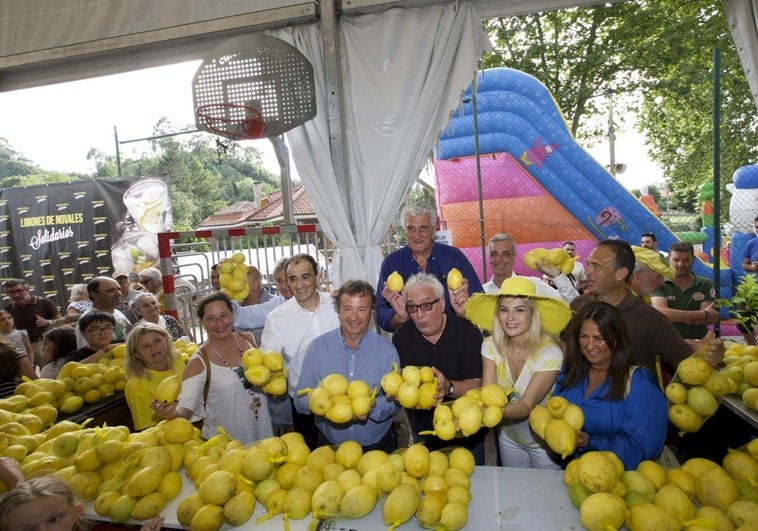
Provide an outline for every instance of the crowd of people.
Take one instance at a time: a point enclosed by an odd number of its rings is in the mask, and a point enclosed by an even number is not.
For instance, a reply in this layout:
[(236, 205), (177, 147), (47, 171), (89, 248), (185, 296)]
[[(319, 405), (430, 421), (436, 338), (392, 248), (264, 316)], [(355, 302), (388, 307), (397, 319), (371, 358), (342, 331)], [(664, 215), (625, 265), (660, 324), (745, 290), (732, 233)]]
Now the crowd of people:
[[(68, 361), (93, 361), (106, 354), (113, 344), (125, 342), (127, 382), (125, 392), (135, 430), (144, 429), (164, 419), (183, 417), (202, 424), (203, 437), (212, 437), (220, 426), (243, 443), (296, 430), (311, 448), (353, 439), (365, 449), (390, 450), (421, 441), (431, 450), (452, 445), (430, 434), (433, 410), (406, 409), (380, 391), (370, 412), (339, 424), (311, 413), (305, 391), (333, 372), (375, 387), (394, 366), (430, 366), (437, 380), (434, 404), (455, 399), (482, 385), (498, 384), (512, 392), (501, 423), (495, 430), (499, 462), (510, 467), (559, 468), (588, 450), (611, 450), (631, 469), (644, 459), (657, 459), (667, 439), (667, 409), (658, 374), (672, 371), (697, 349), (714, 368), (724, 357), (724, 343), (708, 328), (719, 319), (711, 282), (691, 272), (695, 256), (692, 245), (680, 242), (671, 246), (667, 257), (656, 249), (647, 233), (637, 247), (621, 240), (603, 240), (566, 275), (548, 262), (538, 264), (540, 277), (515, 274), (516, 242), (507, 234), (494, 234), (488, 244), (491, 277), (483, 284), (465, 255), (458, 248), (435, 241), (436, 208), (421, 203), (408, 205), (401, 214), (408, 244), (384, 258), (375, 288), (363, 280), (347, 280), (333, 293), (318, 290), (320, 273), (315, 257), (302, 253), (278, 261), (274, 270), (277, 294), (261, 289), (262, 273), (252, 266), (248, 272), (249, 296), (239, 303), (220, 291), (218, 263), (211, 268), (208, 293), (197, 301), (195, 309), (206, 338), (185, 365), (172, 342), (192, 335), (164, 310), (161, 271), (149, 268), (140, 272), (137, 285), (122, 271), (74, 287), (64, 317), (50, 300), (33, 295), (23, 279), (4, 282), (10, 302), (0, 314), (0, 394), (9, 391), (21, 375), (52, 377)], [(563, 396), (583, 409), (586, 423), (577, 436), (576, 452), (563, 461), (529, 428), (529, 413), (554, 395)], [(273, 398), (246, 381), (239, 368), (244, 352), (253, 347), (282, 353), (287, 371), (288, 394)], [(159, 381), (178, 374), (184, 380), (177, 402), (163, 405), (152, 398)], [(451, 443), (469, 448), (480, 466), (485, 463), (485, 429)], [(456, 267), (464, 278), (459, 288), (447, 288), (447, 273)], [(390, 290), (386, 279), (395, 271), (404, 278), (403, 290)], [(398, 423), (404, 414), (409, 436), (401, 438)], [(577, 245), (567, 240), (562, 247), (574, 258)]]

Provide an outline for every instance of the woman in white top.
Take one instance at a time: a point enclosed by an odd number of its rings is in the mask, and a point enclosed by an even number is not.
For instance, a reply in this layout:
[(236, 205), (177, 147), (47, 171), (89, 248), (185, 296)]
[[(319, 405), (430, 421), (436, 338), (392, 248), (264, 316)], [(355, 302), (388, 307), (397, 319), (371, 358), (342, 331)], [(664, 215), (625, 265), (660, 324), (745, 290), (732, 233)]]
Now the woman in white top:
[(0, 310), (0, 338), (4, 339), (14, 345), (19, 355), (27, 357), (31, 364), (33, 363), (34, 355), (27, 331), (23, 330), (15, 329), (14, 319), (11, 313), (5, 310)]
[(142, 292), (135, 296), (130, 303), (130, 310), (139, 320), (137, 324), (144, 324), (146, 323), (155, 324), (167, 330), (173, 341), (180, 339), (190, 339), (189, 336), (174, 317), (160, 314), (160, 308), (158, 300), (152, 293), (146, 292)]
[[(198, 302), (197, 313), (209, 337), (189, 360), (183, 375), (183, 382), (178, 402), (173, 405), (157, 406), (156, 410), (164, 419), (179, 416), (195, 421), (203, 418), (202, 436), (207, 439), (218, 433), (217, 427), (221, 426), (231, 436), (244, 444), (271, 436), (273, 433), (266, 395), (254, 391), (237, 369), (241, 364), (242, 354), (254, 345), (253, 339), (233, 331), (234, 314), (231, 299), (223, 293), (217, 292), (205, 296)], [(204, 399), (206, 380), (210, 376), (206, 400)]]
[(92, 308), (92, 303), (89, 299), (87, 288), (87, 284), (76, 284), (70, 287), (70, 301), (67, 307), (66, 314), (78, 316), (86, 312)]
[(541, 441), (536, 440), (529, 426), (528, 417), (535, 405), (547, 403), (563, 361), (563, 353), (555, 337), (567, 324), (571, 316), (570, 306), (562, 300), (536, 295), (534, 284), (523, 277), (511, 277), (503, 282), (499, 292), (494, 294), (476, 294), (470, 298), (465, 307), (467, 318), (480, 328), (493, 334), (482, 343), (482, 360), (483, 366), (482, 385), (497, 383), (512, 392), (503, 414), (503, 420), (498, 430), (498, 441), (502, 465), (509, 467), (559, 469), (560, 465), (555, 462)]

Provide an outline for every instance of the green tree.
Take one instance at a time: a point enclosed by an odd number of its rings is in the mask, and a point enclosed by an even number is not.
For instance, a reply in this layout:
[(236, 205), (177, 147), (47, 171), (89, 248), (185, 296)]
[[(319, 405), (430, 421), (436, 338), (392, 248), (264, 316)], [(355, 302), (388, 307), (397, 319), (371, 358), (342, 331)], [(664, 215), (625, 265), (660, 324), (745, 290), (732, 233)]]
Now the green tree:
[(601, 116), (605, 113), (603, 100), (596, 95), (612, 93), (618, 117), (636, 112), (638, 126), (651, 147), (650, 155), (663, 169), (678, 204), (695, 208), (698, 187), (712, 177), (712, 53), (714, 47), (721, 49), (722, 114), (721, 123), (722, 140), (721, 171), (726, 180), (737, 167), (755, 161), (758, 148), (758, 123), (755, 106), (726, 23), (721, 4), (707, 0), (641, 0), (490, 20), (486, 23), (496, 48), (483, 61), (483, 67), (506, 66), (519, 69), (535, 76), (549, 88), (562, 109), (572, 132), (582, 142), (591, 143), (603, 133)]

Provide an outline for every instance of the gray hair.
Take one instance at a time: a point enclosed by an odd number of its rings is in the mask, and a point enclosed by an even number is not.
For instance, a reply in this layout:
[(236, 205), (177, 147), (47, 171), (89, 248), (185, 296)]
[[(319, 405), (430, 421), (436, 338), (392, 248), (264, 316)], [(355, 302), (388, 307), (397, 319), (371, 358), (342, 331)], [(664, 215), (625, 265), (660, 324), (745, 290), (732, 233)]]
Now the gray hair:
[(423, 202), (409, 203), (406, 205), (401, 212), (401, 219), (403, 227), (405, 227), (407, 218), (411, 216), (429, 215), (431, 228), (434, 229), (437, 224), (437, 212), (434, 206), (422, 201)]
[(160, 270), (156, 268), (146, 268), (139, 272), (139, 277), (147, 277), (153, 280), (157, 289), (162, 289), (163, 285), (162, 274)]
[(70, 301), (90, 300), (88, 298), (87, 283), (79, 283), (71, 286), (70, 291)]
[(433, 289), (436, 297), (442, 298), (444, 297), (445, 289), (443, 285), (437, 277), (433, 275), (425, 273), (417, 273), (409, 278), (404, 285), (402, 293), (403, 297), (407, 300), (409, 291), (418, 288), (429, 287)]
[(494, 242), (501, 241), (506, 241), (512, 243), (514, 254), (516, 251), (516, 244), (512, 236), (505, 233), (498, 233), (491, 237), (488, 243), (488, 249)]
[(130, 311), (135, 315), (141, 318), (143, 317), (139, 309), (139, 305), (141, 300), (147, 297), (151, 297), (157, 301), (156, 296), (150, 292), (144, 291), (138, 294), (130, 301), (129, 306)]

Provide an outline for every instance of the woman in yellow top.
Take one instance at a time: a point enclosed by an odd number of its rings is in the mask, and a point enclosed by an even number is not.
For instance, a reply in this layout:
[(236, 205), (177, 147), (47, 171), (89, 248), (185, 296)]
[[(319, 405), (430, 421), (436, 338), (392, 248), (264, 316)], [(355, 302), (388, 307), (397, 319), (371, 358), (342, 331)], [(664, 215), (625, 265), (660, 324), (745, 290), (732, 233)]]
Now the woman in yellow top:
[(184, 361), (175, 349), (170, 334), (163, 328), (150, 322), (136, 326), (130, 333), (126, 342), (125, 366), (127, 378), (127, 382), (124, 389), (127, 402), (130, 409), (135, 430), (142, 430), (156, 424), (163, 419), (150, 407), (155, 400), (155, 390), (164, 379), (174, 375), (182, 375), (184, 368)]

